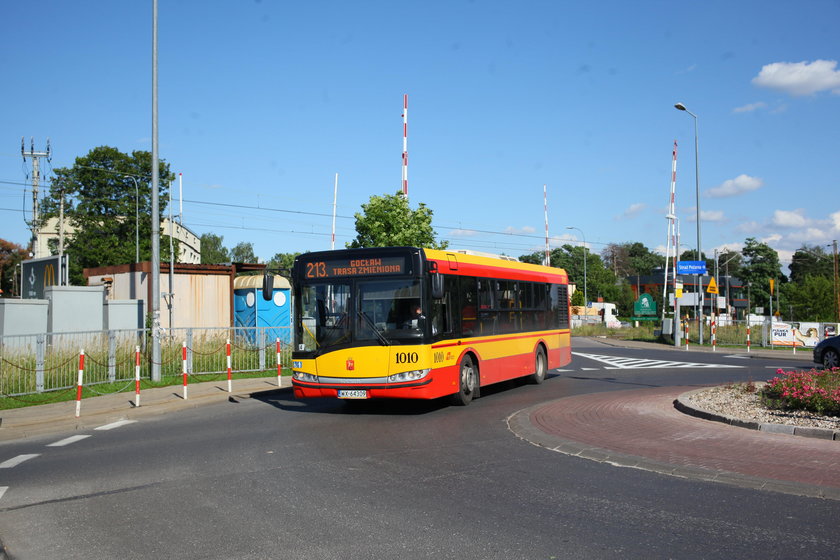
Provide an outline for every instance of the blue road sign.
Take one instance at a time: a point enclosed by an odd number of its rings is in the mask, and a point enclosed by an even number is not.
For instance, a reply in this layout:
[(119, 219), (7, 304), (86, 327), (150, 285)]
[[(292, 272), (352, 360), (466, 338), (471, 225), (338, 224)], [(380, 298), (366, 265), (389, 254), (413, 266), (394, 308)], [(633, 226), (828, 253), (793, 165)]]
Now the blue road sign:
[(690, 274), (705, 275), (707, 272), (705, 261), (678, 261), (677, 266), (677, 274)]

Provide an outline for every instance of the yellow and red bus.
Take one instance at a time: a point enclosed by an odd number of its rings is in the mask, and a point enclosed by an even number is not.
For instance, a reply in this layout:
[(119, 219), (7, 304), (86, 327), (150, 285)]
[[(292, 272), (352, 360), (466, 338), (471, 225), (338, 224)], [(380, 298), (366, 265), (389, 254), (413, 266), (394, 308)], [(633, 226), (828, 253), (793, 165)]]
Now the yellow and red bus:
[(295, 397), (332, 397), (342, 399), (396, 398), (429, 399), (449, 396), (454, 404), (466, 405), (480, 394), (481, 387), (519, 377), (529, 377), (533, 383), (542, 383), (548, 371), (570, 363), (570, 335), (568, 277), (564, 270), (494, 257), (410, 247), (390, 247), (313, 252), (297, 256), (292, 273), (294, 305), (293, 386)]

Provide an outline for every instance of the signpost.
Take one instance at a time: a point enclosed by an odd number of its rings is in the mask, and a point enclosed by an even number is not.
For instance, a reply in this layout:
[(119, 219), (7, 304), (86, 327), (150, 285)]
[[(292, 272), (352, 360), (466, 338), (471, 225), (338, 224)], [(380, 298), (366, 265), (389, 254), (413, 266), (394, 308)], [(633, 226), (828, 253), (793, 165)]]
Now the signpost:
[(21, 299), (44, 299), (46, 286), (69, 284), (67, 280), (68, 268), (68, 255), (64, 254), (23, 261), (21, 265)]

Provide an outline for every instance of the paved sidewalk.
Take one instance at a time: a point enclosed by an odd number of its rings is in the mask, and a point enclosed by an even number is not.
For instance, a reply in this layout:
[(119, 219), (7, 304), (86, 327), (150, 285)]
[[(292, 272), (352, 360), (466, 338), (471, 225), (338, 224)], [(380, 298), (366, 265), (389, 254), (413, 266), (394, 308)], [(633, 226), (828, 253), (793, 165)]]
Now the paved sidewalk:
[[(227, 391), (227, 379), (189, 384), (187, 392), (188, 399), (183, 399), (183, 386), (179, 385), (141, 390), (139, 407), (134, 406), (135, 392), (129, 392), (86, 398), (81, 401), (81, 413), (79, 418), (75, 417), (76, 400), (0, 411), (0, 442), (75, 430), (87, 430), (115, 421), (153, 415), (158, 415), (199, 406), (204, 404), (222, 402), (232, 399), (246, 399), (259, 392), (278, 390), (277, 376), (260, 378), (232, 379), (232, 393)], [(281, 377), (281, 388), (292, 387), (290, 377)]]
[(563, 398), (514, 413), (508, 420), (510, 430), (526, 441), (558, 452), (604, 463), (653, 471), (674, 476), (725, 483), (743, 487), (764, 489), (799, 495), (840, 500), (840, 442), (745, 429), (684, 414), (674, 408), (674, 401), (679, 395), (697, 387), (666, 387), (596, 393)]
[[(662, 387), (662, 388), (604, 392), (569, 397), (534, 406), (514, 414), (507, 420), (511, 431), (526, 441), (562, 453), (621, 466), (638, 468), (675, 476), (725, 483), (743, 487), (764, 489), (799, 495), (840, 500), (840, 441), (836, 441), (747, 429), (682, 413), (674, 406), (678, 396), (697, 387)], [(720, 355), (736, 355), (787, 361), (791, 369), (809, 369), (813, 367), (811, 350), (783, 351), (766, 349), (718, 348)], [(615, 347), (686, 352), (683, 348), (654, 343), (587, 337), (593, 341)], [(689, 351), (712, 353), (712, 348), (690, 345)]]

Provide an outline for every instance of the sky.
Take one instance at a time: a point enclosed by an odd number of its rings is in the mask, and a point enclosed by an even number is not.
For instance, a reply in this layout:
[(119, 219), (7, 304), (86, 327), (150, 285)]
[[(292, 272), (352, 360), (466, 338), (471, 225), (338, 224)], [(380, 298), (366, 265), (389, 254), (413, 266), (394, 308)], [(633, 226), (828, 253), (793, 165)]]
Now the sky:
[[(428, 205), (438, 237), (454, 248), (518, 256), (545, 249), (545, 184), (550, 246), (583, 243), (598, 254), (610, 243), (638, 242), (665, 253), (674, 141), (678, 146), (675, 201), (683, 251), (697, 247), (697, 203), (699, 191), (701, 251), (739, 250), (749, 236), (773, 246), (785, 263), (800, 246), (825, 246), (840, 236), (840, 1), (563, 1), (431, 0), (377, 1), (159, 0), (159, 154), (183, 180), (182, 222), (195, 233), (223, 235), (225, 247), (249, 241), (262, 261), (282, 253), (330, 249), (335, 178), (338, 173), (336, 248), (355, 238), (354, 215), (372, 197), (400, 190), (403, 142), (403, 95), (408, 94), (408, 193), (411, 206)], [(8, 3), (0, 23), (0, 238), (26, 245), (30, 236), (32, 160), (21, 158), (20, 139), (42, 151), (50, 140), (51, 161), (42, 161), (42, 192), (53, 168), (68, 167), (96, 146), (108, 145), (128, 153), (152, 148), (152, 1), (44, 0), (36, 4)], [(696, 117), (673, 106), (679, 101)]]

